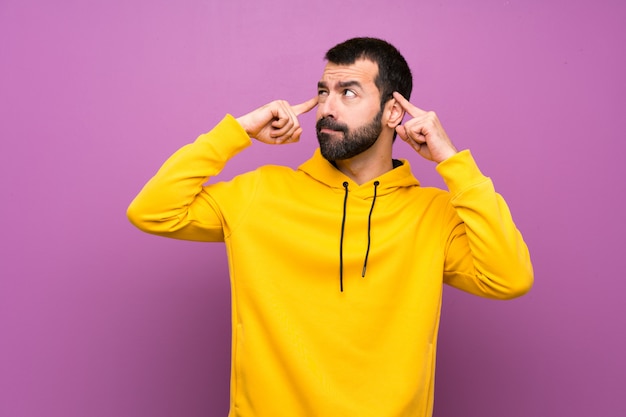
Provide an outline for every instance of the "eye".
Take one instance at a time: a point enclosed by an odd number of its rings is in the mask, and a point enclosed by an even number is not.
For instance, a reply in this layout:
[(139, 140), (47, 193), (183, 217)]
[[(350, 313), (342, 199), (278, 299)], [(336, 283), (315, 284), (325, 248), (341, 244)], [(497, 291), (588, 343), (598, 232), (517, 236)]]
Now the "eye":
[(343, 94), (345, 97), (352, 98), (356, 97), (356, 94), (353, 90), (347, 89), (345, 90), (344, 90)]
[(329, 93), (325, 90), (320, 90), (322, 89), (318, 90), (318, 96), (324, 96), (328, 94)]

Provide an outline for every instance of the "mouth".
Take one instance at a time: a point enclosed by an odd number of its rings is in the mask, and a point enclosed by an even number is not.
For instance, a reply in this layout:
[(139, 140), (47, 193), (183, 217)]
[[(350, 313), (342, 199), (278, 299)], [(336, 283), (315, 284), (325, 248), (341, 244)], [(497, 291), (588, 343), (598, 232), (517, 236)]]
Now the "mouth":
[(339, 134), (344, 133), (340, 130), (337, 130), (329, 128), (323, 128), (319, 130), (320, 133), (330, 135)]
[(316, 128), (318, 135), (320, 134), (331, 137), (339, 136), (344, 136), (347, 132), (346, 127), (342, 124), (332, 119), (323, 118), (318, 120), (316, 124)]

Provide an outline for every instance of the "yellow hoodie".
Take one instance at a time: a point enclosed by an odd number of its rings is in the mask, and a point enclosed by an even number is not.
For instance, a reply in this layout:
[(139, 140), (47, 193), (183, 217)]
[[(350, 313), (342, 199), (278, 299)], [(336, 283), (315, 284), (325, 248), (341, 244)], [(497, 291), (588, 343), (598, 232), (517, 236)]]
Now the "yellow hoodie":
[(424, 417), (432, 414), (436, 346), (443, 282), (484, 297), (504, 299), (519, 296), (531, 288), (533, 276), (528, 250), (502, 198), (494, 190), (491, 180), (481, 174), (467, 150), (437, 165), (450, 191), (421, 187), (411, 172), (408, 161), (395, 162), (396, 168), (365, 184), (357, 185), (317, 153), (297, 169), (267, 165), (230, 181), (206, 185), (207, 180), (219, 172), (229, 159), (252, 143), (234, 118), (228, 115), (214, 129), (172, 155), (129, 206), (128, 215), (132, 223), (145, 232), (181, 239), (226, 242), (229, 261), (232, 295), (232, 361), (230, 417), (336, 417)]

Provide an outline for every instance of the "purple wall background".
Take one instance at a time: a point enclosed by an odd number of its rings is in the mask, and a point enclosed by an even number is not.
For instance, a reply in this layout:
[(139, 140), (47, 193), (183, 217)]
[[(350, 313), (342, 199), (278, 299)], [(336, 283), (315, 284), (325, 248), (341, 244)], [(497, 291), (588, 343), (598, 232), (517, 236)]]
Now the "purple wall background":
[[(530, 247), (536, 271), (536, 286), (528, 296), (511, 302), (489, 301), (446, 288), (437, 377), (436, 416), (526, 417), (545, 416), (625, 416), (626, 352), (623, 257), (626, 222), (623, 113), (626, 90), (626, 8), (621, 1), (463, 1), (397, 1), (383, 7), (380, 1), (319, 2), (287, 0), (270, 2), (151, 1), (71, 1), (1, 0), (0, 5), (0, 183), (2, 192), (0, 246), (0, 417), (226, 416), (228, 405), (230, 331), (227, 268), (224, 247), (157, 238), (137, 232), (124, 217), (127, 204), (168, 155), (214, 125), (227, 112), (238, 115), (278, 97), (297, 102), (310, 98), (323, 68), (322, 54), (328, 47), (353, 35), (386, 37), (403, 51), (415, 73), (414, 104), (436, 110), (457, 146), (471, 148), (484, 172), (494, 178), (498, 190), (505, 196)], [(281, 147), (256, 145), (232, 162), (223, 178), (268, 162), (298, 166), (315, 148), (311, 114), (302, 120), (308, 133), (300, 144)], [(432, 165), (415, 156), (405, 143), (396, 144), (396, 156), (408, 158), (425, 185), (441, 185)]]

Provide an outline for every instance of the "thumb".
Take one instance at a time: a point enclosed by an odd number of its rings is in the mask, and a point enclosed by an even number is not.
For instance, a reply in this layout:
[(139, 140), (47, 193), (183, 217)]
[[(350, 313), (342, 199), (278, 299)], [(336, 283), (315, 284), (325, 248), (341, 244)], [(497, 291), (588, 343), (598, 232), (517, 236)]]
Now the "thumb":
[(401, 137), (401, 139), (406, 141), (407, 137), (406, 129), (404, 125), (398, 125), (395, 130), (396, 130), (397, 134)]

